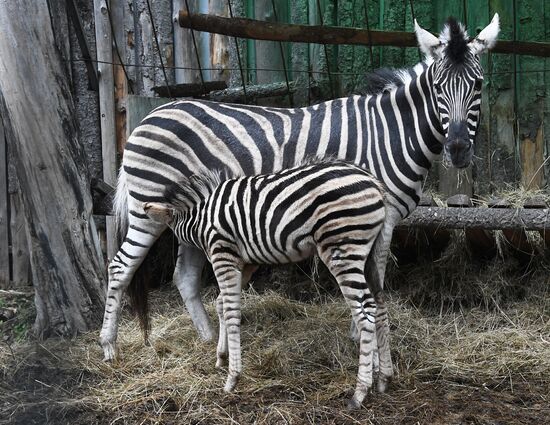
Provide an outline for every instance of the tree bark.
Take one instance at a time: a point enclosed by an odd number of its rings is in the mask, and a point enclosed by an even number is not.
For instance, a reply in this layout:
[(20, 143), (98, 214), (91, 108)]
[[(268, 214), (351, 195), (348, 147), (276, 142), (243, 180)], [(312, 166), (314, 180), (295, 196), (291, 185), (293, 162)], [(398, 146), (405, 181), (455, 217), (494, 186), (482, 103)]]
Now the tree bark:
[(37, 315), (34, 327), (35, 334), (40, 338), (55, 335), (71, 336), (94, 327), (99, 323), (103, 309), (105, 273), (92, 214), (92, 204), (86, 158), (82, 147), (78, 140), (73, 104), (69, 84), (61, 56), (56, 47), (46, 0), (23, 0), (15, 2), (0, 1), (0, 26), (2, 33), (0, 40), (0, 106), (9, 144), (12, 148), (28, 226), (31, 264), (34, 284)]

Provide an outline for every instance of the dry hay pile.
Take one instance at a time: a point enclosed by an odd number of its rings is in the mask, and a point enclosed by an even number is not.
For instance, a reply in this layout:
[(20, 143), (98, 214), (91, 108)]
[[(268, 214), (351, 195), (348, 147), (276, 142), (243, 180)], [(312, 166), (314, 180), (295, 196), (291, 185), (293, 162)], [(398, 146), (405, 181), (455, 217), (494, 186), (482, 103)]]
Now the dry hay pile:
[[(550, 318), (547, 270), (543, 270), (529, 283), (529, 295), (519, 300), (507, 300), (488, 309), (483, 305), (458, 308), (415, 306), (404, 291), (389, 291), (389, 308), (392, 331), (392, 354), (397, 374), (387, 394), (371, 394), (360, 412), (347, 412), (344, 405), (355, 384), (358, 354), (356, 345), (348, 339), (349, 311), (342, 299), (327, 292), (309, 302), (289, 299), (287, 295), (268, 291), (259, 294), (253, 286), (243, 295), (243, 351), (244, 375), (234, 394), (223, 394), (226, 371), (215, 370), (215, 344), (200, 342), (175, 290), (155, 291), (151, 304), (155, 308), (150, 347), (145, 346), (135, 320), (125, 316), (119, 334), (122, 358), (114, 364), (103, 363), (95, 332), (80, 337), (73, 341), (53, 341), (0, 351), (6, 385), (14, 386), (0, 398), (0, 423), (32, 423), (38, 412), (47, 412), (53, 423), (174, 424), (292, 424), (442, 423), (542, 423), (550, 413)], [(211, 287), (206, 294), (210, 316), (215, 318), (214, 291)], [(28, 382), (22, 390), (17, 382)], [(318, 290), (312, 285), (309, 289), (313, 294)]]

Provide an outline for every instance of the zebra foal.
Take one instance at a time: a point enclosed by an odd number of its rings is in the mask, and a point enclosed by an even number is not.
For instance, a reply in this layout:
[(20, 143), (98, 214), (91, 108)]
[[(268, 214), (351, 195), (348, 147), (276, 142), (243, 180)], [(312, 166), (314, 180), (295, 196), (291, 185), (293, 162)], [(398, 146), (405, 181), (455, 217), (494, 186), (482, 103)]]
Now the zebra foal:
[[(212, 264), (220, 289), (217, 305), (220, 327), (217, 351), (217, 367), (222, 366), (228, 356), (229, 361), (228, 376), (224, 389), (229, 392), (234, 389), (242, 370), (240, 335), (241, 309), (240, 295), (242, 286), (258, 264), (281, 264), (300, 261), (317, 254), (335, 278), (351, 310), (353, 319), (360, 333), (360, 354), (356, 390), (348, 405), (352, 408), (359, 408), (372, 384), (372, 359), (375, 346), (377, 319), (383, 317), (387, 326), (387, 316), (377, 314), (376, 299), (380, 297), (381, 283), (376, 280), (366, 283), (365, 268), (369, 253), (382, 228), (386, 216), (383, 186), (364, 169), (348, 163), (339, 162), (312, 162), (271, 174), (236, 178), (220, 182), (219, 173), (192, 177), (167, 188), (164, 195), (167, 203), (144, 203), (143, 210), (152, 220), (170, 226), (181, 243), (194, 246), (203, 251)], [(380, 351), (380, 381), (387, 382), (392, 374), (389, 346), (385, 345)]]

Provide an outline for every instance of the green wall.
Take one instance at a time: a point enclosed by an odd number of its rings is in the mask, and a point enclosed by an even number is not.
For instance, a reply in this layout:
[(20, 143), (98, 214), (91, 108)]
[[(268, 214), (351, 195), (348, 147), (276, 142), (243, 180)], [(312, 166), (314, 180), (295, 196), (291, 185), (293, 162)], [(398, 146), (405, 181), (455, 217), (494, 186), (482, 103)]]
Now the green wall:
[[(473, 169), (474, 192), (481, 195), (520, 184), (533, 188), (546, 186), (550, 173), (550, 165), (545, 163), (550, 146), (550, 59), (502, 54), (488, 54), (482, 60), (486, 72), (483, 97), (482, 122), (476, 146), (476, 163)], [(489, 22), (495, 12), (499, 13), (501, 20), (501, 39), (529, 41), (550, 42), (550, 1), (538, 0), (356, 0), (347, 1), (326, 0), (246, 0), (246, 10), (249, 17), (274, 21), (273, 3), (277, 9), (276, 18), (282, 22), (367, 28), (367, 21), (371, 29), (412, 31), (414, 24), (413, 15), (424, 28), (437, 34), (448, 16), (454, 16), (467, 25), (470, 35), (474, 36)], [(379, 67), (408, 67), (419, 61), (418, 48), (371, 47), (365, 46), (330, 46), (248, 41), (247, 47), (247, 65), (252, 68), (273, 68), (277, 71), (249, 72), (249, 83), (262, 83), (285, 80), (285, 72), (280, 70), (286, 67), (288, 79), (297, 81), (302, 88), (292, 97), (278, 102), (282, 105), (301, 106), (356, 92), (364, 85), (364, 73)]]

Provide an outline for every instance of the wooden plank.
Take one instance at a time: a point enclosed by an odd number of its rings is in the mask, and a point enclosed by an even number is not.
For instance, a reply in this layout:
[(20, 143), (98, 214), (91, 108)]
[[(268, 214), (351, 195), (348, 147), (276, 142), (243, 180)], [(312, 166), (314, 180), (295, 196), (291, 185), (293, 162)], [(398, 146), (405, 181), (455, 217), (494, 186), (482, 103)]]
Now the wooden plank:
[[(179, 14), (179, 25), (185, 28), (192, 28), (199, 31), (203, 31), (248, 39), (325, 44), (346, 44), (388, 46), (401, 47), (417, 47), (417, 42), (414, 33), (403, 31), (387, 31), (373, 30), (369, 31), (361, 29), (337, 27), (333, 26), (284, 24), (280, 23), (264, 22), (246, 18), (228, 18), (203, 14), (187, 14), (183, 9)], [(499, 40), (493, 49), (493, 53), (514, 53), (520, 55), (528, 55), (542, 57), (550, 57), (550, 43)]]
[[(129, 137), (131, 133), (150, 112), (157, 107), (170, 102), (170, 99), (153, 97), (149, 97), (132, 95), (128, 95), (127, 100), (127, 134)], [(106, 181), (108, 185), (115, 186), (111, 183)]]
[[(210, 42), (209, 55), (212, 68), (210, 74), (211, 80), (222, 80), (229, 83), (230, 73), (228, 69), (230, 66), (230, 41), (227, 36), (219, 34), (210, 34)], [(229, 14), (228, 9), (228, 5), (226, 1), (211, 0), (209, 3), (209, 13), (220, 16), (227, 17)], [(178, 22), (175, 22), (175, 26), (179, 26)]]
[[(541, 188), (543, 184), (544, 146), (543, 130), (545, 86), (544, 73), (531, 71), (543, 69), (545, 65), (545, 60), (539, 58), (525, 57), (518, 57), (517, 62), (518, 72), (516, 76), (517, 103), (518, 107), (517, 120), (521, 169), (521, 181), (524, 188), (529, 189)], [(544, 40), (545, 34), (544, 2), (537, 0), (526, 0), (516, 3), (516, 33), (519, 40), (526, 41)]]
[(8, 186), (7, 157), (6, 141), (2, 118), (0, 116), (0, 288), (8, 288), (10, 283), (9, 239), (9, 219)]
[[(112, 40), (106, 0), (94, 0), (95, 26), (99, 81), (99, 102), (103, 169), (103, 180), (109, 184), (116, 185), (116, 137), (115, 114), (114, 77), (112, 63), (113, 63)], [(115, 228), (115, 222), (113, 217), (106, 217), (107, 256), (109, 260), (113, 258), (118, 249)]]

